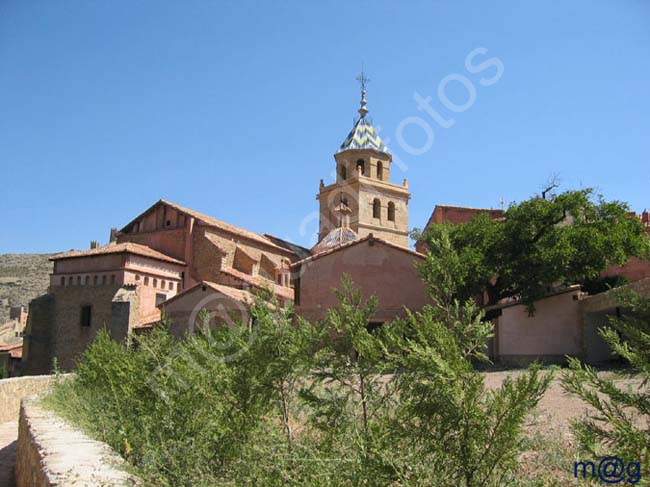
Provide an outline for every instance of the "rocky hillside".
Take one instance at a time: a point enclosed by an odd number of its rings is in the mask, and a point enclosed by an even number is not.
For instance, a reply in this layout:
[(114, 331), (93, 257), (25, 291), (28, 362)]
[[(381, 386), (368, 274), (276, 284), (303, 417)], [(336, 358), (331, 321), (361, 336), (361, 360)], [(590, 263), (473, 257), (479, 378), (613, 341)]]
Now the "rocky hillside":
[(49, 282), (49, 275), (52, 270), (52, 263), (47, 260), (52, 254), (0, 254), (0, 325), (9, 319), (9, 307), (20, 305), (27, 306), (31, 299), (46, 292)]

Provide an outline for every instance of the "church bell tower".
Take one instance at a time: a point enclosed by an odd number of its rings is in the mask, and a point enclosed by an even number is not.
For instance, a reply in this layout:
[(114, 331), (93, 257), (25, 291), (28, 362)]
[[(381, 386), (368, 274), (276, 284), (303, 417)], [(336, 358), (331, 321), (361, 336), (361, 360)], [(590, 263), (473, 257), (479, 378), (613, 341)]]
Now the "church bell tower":
[(376, 237), (401, 246), (408, 247), (408, 201), (410, 197), (407, 180), (401, 185), (390, 183), (392, 156), (369, 120), (366, 97), (366, 84), (369, 80), (362, 73), (358, 79), (361, 84), (361, 100), (357, 118), (352, 129), (335, 154), (336, 170), (336, 182), (325, 186), (322, 180), (318, 197), (320, 208), (319, 243), (339, 225), (340, 218), (336, 210), (343, 203), (349, 210), (349, 229), (362, 238), (372, 233)]

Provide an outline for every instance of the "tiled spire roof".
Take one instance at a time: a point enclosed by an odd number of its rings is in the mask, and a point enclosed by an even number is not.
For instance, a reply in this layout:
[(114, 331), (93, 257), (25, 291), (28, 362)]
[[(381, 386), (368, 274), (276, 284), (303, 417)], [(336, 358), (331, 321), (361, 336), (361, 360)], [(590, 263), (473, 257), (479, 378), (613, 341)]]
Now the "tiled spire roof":
[(338, 152), (354, 149), (370, 149), (382, 152), (389, 153), (388, 149), (385, 145), (370, 121), (366, 117), (368, 111), (367, 107), (365, 83), (367, 80), (362, 73), (360, 79), (362, 85), (361, 98), (359, 112), (359, 116), (352, 129), (340, 147)]
[(359, 118), (337, 152), (341, 152), (353, 149), (370, 149), (386, 153), (389, 153), (388, 149), (369, 120), (364, 116)]

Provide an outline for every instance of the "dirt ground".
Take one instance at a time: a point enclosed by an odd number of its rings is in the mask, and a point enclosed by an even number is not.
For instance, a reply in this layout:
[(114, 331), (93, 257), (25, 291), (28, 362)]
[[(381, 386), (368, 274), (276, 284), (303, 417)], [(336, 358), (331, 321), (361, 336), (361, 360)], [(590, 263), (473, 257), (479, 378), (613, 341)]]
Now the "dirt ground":
[[(573, 474), (573, 462), (588, 459), (581, 456), (571, 431), (571, 420), (580, 418), (593, 413), (593, 409), (577, 397), (564, 391), (560, 382), (561, 369), (554, 372), (554, 379), (535, 411), (531, 411), (526, 428), (528, 436), (528, 451), (522, 455), (522, 486), (588, 486), (600, 484), (575, 480)], [(517, 370), (486, 372), (486, 385), (491, 388), (498, 387), (507, 376), (515, 376), (524, 372)], [(614, 371), (603, 371), (598, 374), (614, 379), (615, 383), (624, 388), (628, 386), (639, 386), (640, 380), (623, 378)]]
[[(575, 396), (565, 392), (560, 383), (561, 369), (554, 372), (554, 378), (549, 388), (540, 402), (537, 410), (532, 413), (532, 421), (531, 428), (562, 441), (572, 441), (573, 439), (570, 429), (570, 421), (584, 416), (594, 411), (588, 405)], [(508, 371), (486, 372), (486, 385), (491, 388), (498, 387), (507, 376), (514, 377), (524, 372), (519, 370), (510, 370)], [(640, 384), (638, 380), (621, 378), (613, 371), (603, 371), (598, 374), (614, 379), (616, 384), (623, 387)]]

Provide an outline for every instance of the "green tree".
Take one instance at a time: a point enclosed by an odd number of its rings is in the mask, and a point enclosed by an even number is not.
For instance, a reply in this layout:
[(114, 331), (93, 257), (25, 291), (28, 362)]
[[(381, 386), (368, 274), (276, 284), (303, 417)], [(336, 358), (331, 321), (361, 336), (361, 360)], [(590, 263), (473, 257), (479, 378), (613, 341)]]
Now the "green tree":
[[(573, 423), (574, 431), (581, 447), (584, 451), (596, 456), (617, 455), (626, 462), (641, 462), (644, 478), (650, 470), (650, 391), (647, 386), (650, 381), (650, 299), (628, 291), (618, 291), (616, 294), (624, 311), (620, 318), (612, 317), (608, 326), (598, 331), (616, 355), (621, 356), (632, 368), (625, 376), (639, 382), (634, 385), (623, 386), (599, 373), (593, 368), (574, 358), (569, 359), (570, 370), (562, 376), (563, 386), (567, 391), (577, 395), (594, 409), (595, 413)], [(647, 477), (642, 485), (649, 485)]]
[[(374, 440), (380, 435), (382, 419), (388, 408), (390, 394), (386, 393), (385, 374), (390, 371), (391, 364), (385, 358), (387, 353), (382, 329), (372, 330), (369, 325), (375, 316), (377, 305), (377, 297), (371, 296), (364, 301), (361, 290), (355, 288), (348, 274), (342, 278), (342, 289), (335, 292), (340, 302), (339, 306), (328, 310), (325, 320), (321, 325), (326, 337), (320, 349), (314, 357), (314, 369), (311, 375), (312, 385), (301, 392), (302, 397), (311, 408), (310, 421), (320, 432), (320, 448), (322, 453), (334, 452), (341, 459), (347, 456), (348, 464), (341, 468), (350, 472), (350, 477), (362, 478), (369, 474), (362, 471), (367, 468), (374, 449)], [(349, 466), (358, 461), (359, 470)]]
[(292, 305), (281, 306), (277, 299), (269, 292), (256, 299), (250, 310), (253, 321), (252, 338), (246, 351), (247, 367), (256, 367), (260, 372), (260, 383), (267, 388), (272, 401), (277, 404), (280, 417), (286, 437), (287, 446), (290, 451), (294, 441), (294, 424), (296, 417), (293, 404), (297, 387), (305, 377), (311, 365), (313, 355), (322, 339), (315, 327), (307, 321), (294, 315), (294, 309)]
[(400, 366), (401, 371), (396, 377), (396, 390), (400, 399), (393, 423), (393, 442), (401, 454), (393, 464), (396, 478), (409, 485), (456, 485), (466, 487), (502, 486), (516, 472), (518, 455), (522, 452), (522, 430), (525, 418), (536, 405), (549, 385), (551, 373), (542, 374), (537, 365), (513, 379), (507, 378), (499, 388), (490, 390), (486, 387), (483, 374), (475, 370), (474, 361), (487, 362), (486, 344), (493, 327), (471, 298), (461, 303), (453, 297), (462, 283), (456, 276), (460, 260), (447, 235), (442, 233), (440, 239), (430, 241), (441, 258), (427, 264), (425, 276), (429, 282), (433, 304), (416, 313), (409, 313), (406, 319), (394, 324), (392, 361)]
[(532, 308), (533, 302), (546, 294), (551, 286), (589, 282), (595, 279), (611, 264), (623, 264), (632, 255), (650, 259), (650, 243), (639, 220), (630, 216), (627, 204), (616, 201), (609, 202), (595, 196), (591, 189), (576, 191), (568, 191), (548, 198), (537, 196), (509, 207), (501, 220), (491, 220), (487, 214), (480, 214), (466, 224), (431, 225), (424, 236), (415, 231), (414, 237), (428, 243), (431, 250), (425, 267), (435, 265), (433, 261), (440, 258), (440, 250), (430, 244), (446, 232), (458, 257), (455, 270), (458, 281), (457, 296), (461, 301), (487, 293), (489, 305), (503, 298), (519, 297)]

